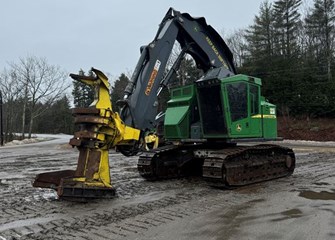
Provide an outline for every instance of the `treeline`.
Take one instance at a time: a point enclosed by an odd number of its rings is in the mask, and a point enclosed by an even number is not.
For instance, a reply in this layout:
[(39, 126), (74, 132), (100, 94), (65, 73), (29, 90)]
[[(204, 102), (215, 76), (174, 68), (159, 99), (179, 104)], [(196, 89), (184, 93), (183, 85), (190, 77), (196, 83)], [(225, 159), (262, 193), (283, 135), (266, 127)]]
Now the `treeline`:
[(310, 117), (335, 117), (335, 111), (335, 78), (334, 56), (335, 38), (335, 7), (334, 0), (314, 0), (312, 6), (302, 6), (302, 0), (279, 0), (271, 3), (267, 0), (261, 4), (259, 12), (255, 17), (252, 25), (245, 29), (235, 31), (227, 40), (234, 53), (239, 72), (263, 78), (263, 94), (272, 102), (278, 105), (279, 113), (285, 116), (296, 115)]
[[(74, 127), (73, 118), (71, 114), (71, 105), (68, 98), (65, 94), (62, 98), (57, 100), (51, 104), (38, 103), (38, 107), (45, 110), (38, 116), (34, 119), (34, 123), (31, 129), (31, 133), (63, 133), (72, 134)], [(30, 121), (32, 116), (30, 111), (26, 112), (24, 125), (26, 133), (24, 137), (21, 132), (22, 128), (23, 106), (24, 104), (22, 99), (9, 102), (4, 102), (3, 107), (3, 113), (4, 141), (7, 142), (17, 138), (22, 139), (28, 137), (29, 139), (32, 135), (28, 132)]]

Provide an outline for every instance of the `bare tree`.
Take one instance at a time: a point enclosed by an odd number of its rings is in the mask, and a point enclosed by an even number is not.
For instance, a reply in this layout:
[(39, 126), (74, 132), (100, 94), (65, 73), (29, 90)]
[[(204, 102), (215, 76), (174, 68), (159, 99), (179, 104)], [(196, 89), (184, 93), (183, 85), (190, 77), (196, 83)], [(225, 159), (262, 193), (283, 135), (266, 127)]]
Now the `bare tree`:
[(63, 96), (63, 93), (70, 87), (70, 83), (67, 80), (67, 73), (61, 70), (59, 66), (50, 65), (45, 58), (40, 58), (33, 56), (29, 56), (25, 58), (20, 58), (19, 63), (11, 63), (10, 65), (17, 76), (23, 90), (23, 99), (22, 126), (22, 134), (24, 138), (26, 116), (29, 109), (30, 117), (28, 133), (28, 138), (31, 138), (31, 135), (35, 118), (45, 111), (50, 105)]
[(16, 74), (13, 70), (7, 70), (6, 68), (1, 72), (0, 73), (0, 89), (2, 92), (3, 97), (3, 101), (5, 105), (5, 111), (4, 115), (5, 123), (4, 130), (5, 128), (5, 140), (7, 141), (11, 140), (10, 138), (12, 135), (14, 130), (18, 130), (15, 127), (17, 121), (15, 121), (18, 117), (20, 112), (18, 110), (15, 106), (16, 105), (22, 90)]
[(235, 63), (237, 67), (241, 67), (246, 56), (247, 52), (247, 44), (245, 36), (245, 29), (237, 29), (232, 32), (225, 34), (223, 30), (221, 34), (224, 36), (226, 42), (233, 54)]

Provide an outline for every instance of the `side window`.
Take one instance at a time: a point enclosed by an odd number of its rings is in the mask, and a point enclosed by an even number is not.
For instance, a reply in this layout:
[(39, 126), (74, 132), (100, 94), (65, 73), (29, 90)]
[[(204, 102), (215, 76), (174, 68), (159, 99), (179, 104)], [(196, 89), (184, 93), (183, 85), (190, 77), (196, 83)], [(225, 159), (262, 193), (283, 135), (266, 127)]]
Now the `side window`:
[(255, 85), (250, 84), (250, 101), (251, 111), (251, 115), (254, 115), (259, 114), (259, 87)]
[(229, 108), (230, 106), (231, 121), (233, 122), (248, 117), (247, 90), (247, 84), (244, 82), (238, 82), (236, 83), (231, 83), (226, 85), (227, 90), (228, 94)]

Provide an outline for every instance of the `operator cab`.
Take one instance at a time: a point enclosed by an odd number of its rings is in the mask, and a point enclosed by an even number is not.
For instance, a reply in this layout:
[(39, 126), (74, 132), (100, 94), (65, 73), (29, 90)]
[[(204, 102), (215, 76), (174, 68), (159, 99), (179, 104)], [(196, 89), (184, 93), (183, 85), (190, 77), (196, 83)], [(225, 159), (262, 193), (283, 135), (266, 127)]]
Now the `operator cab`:
[(275, 105), (269, 103), (262, 97), (260, 92), (261, 84), (261, 79), (248, 76), (242, 74), (230, 76), (223, 75), (221, 71), (216, 69), (216, 74), (206, 75), (201, 79), (190, 85), (176, 88), (171, 91), (171, 99), (168, 103), (168, 107), (165, 116), (164, 128), (165, 132), (165, 138), (170, 140), (201, 139), (239, 139), (244, 138), (273, 139), (277, 139), (277, 132), (276, 109)]

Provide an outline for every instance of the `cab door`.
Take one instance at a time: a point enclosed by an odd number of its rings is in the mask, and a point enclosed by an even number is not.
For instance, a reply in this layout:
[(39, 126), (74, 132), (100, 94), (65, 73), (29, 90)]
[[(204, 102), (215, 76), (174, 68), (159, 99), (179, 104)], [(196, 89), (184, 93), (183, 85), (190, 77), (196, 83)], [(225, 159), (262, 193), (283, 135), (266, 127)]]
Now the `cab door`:
[(250, 82), (249, 87), (249, 100), (250, 118), (249, 123), (250, 121), (250, 136), (253, 137), (261, 137), (262, 133), (262, 118), (261, 111), (260, 90), (260, 85), (252, 84)]
[(227, 108), (226, 106), (228, 119), (229, 126), (229, 130), (231, 137), (248, 137), (250, 133), (250, 123), (248, 101), (248, 83), (245, 81), (235, 81), (225, 84), (226, 98)]

